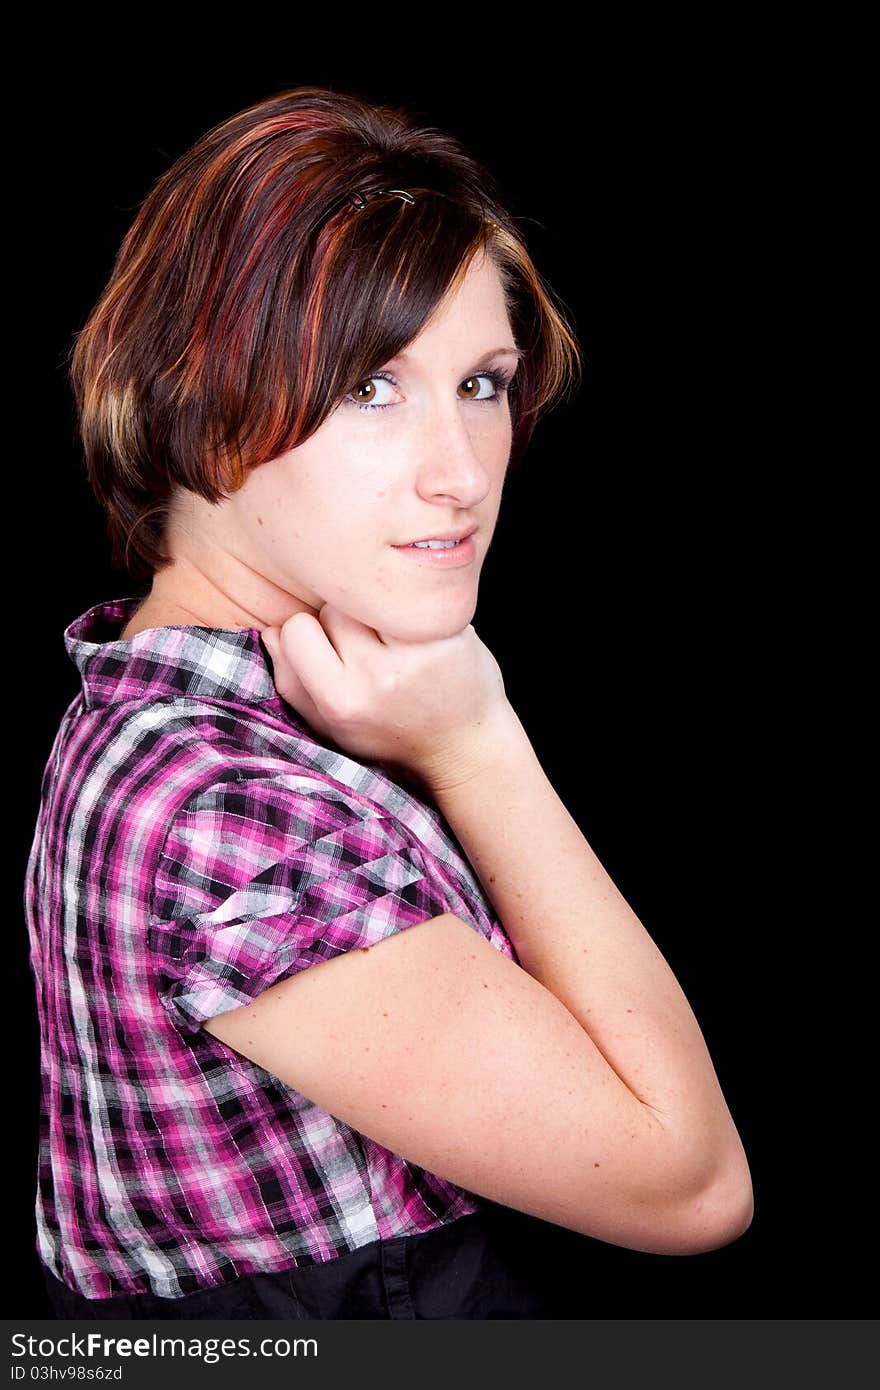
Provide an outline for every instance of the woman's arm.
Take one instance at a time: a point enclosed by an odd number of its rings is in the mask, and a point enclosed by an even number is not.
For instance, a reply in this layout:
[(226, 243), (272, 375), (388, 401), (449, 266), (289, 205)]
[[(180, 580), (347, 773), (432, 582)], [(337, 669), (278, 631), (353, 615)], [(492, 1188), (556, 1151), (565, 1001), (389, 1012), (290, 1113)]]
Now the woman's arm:
[(264, 631), (279, 691), (318, 728), (356, 756), (393, 760), (410, 769), (448, 821), (492, 901), (520, 959), (517, 966), (449, 913), (395, 934), (371, 949), (324, 962), (267, 989), (253, 1006), (221, 1015), (204, 1026), (376, 1142), (475, 1193), (616, 1244), (663, 1253), (694, 1253), (736, 1240), (752, 1221), (752, 1191), (748, 1165), (696, 1020), (668, 965), (603, 868), (551, 786), (504, 691), (500, 668), (471, 625), (450, 638), (409, 644), (381, 635), (325, 604), (318, 619), (296, 614), (278, 635)]
[(506, 701), (480, 729), (480, 740), (433, 772), (423, 766), (422, 777), (480, 878), (515, 949), (522, 967), (561, 1001), (582, 1026), (621, 1082), (658, 1121), (666, 1135), (660, 1147), (677, 1158), (670, 1171), (683, 1192), (691, 1192), (695, 1202), (719, 1203), (728, 1213), (733, 1232), (745, 1230), (752, 1219), (753, 1203), (749, 1166), (695, 1016), (664, 957), (610, 878), (549, 781), (514, 710)]
[(203, 1024), (205, 1030), (376, 1143), (473, 1193), (613, 1244), (661, 1254), (694, 1254), (723, 1246), (741, 1235), (752, 1218), (752, 1194), (748, 1166), (693, 1015), (668, 967), (597, 861), (543, 773), (517, 720), (505, 720), (481, 731), (478, 761), (468, 767), (459, 743), (435, 794), (494, 900), (521, 959), (517, 965), (468, 924), (447, 913), (312, 966), (263, 990), (250, 1005), (220, 1013)]

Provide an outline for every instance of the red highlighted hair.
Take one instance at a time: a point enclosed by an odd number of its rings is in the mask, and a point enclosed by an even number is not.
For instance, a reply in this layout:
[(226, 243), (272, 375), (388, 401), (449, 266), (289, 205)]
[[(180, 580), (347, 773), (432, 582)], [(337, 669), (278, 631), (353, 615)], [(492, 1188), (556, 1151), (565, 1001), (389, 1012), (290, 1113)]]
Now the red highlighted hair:
[[(306, 441), (354, 386), (409, 344), (479, 251), (485, 251), (498, 269), (516, 342), (525, 351), (509, 399), (512, 427), (511, 465), (522, 456), (538, 419), (575, 384), (581, 366), (574, 331), (533, 264), (514, 219), (502, 205), (492, 175), (453, 138), (401, 109), (323, 87), (299, 87), (266, 99), (215, 125), (172, 165), (150, 189), (119, 249), (110, 278), (68, 355), (89, 484), (107, 514), (113, 566), (143, 580), (170, 562), (164, 532), (172, 496), (181, 487), (216, 503), (243, 486), (250, 470)], [(413, 193), (414, 203), (379, 193), (396, 187)], [(368, 200), (359, 212), (350, 200), (357, 191)]]

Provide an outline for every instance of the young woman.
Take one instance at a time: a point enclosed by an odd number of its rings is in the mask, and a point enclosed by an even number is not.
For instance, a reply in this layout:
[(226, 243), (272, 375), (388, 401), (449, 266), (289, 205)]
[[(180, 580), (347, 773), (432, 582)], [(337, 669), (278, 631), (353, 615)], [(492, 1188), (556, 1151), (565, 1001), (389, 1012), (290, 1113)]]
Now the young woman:
[(53, 1307), (71, 1317), (526, 1317), (559, 1315), (545, 1269), (524, 1265), (493, 1223), (505, 1208), (617, 1246), (669, 1255), (706, 1252), (738, 1238), (752, 1220), (750, 1170), (696, 1020), (671, 970), (555, 794), (507, 697), (498, 665), (471, 625), (507, 470), (522, 456), (538, 419), (573, 381), (579, 362), (575, 341), (487, 173), (456, 141), (398, 111), (329, 89), (301, 88), (270, 98), (214, 127), (156, 183), (125, 237), (108, 285), (75, 343), (71, 367), (90, 482), (108, 518), (114, 563), (150, 585), (147, 594), (96, 604), (64, 632), (83, 687), (65, 714), (46, 769), (25, 894), (41, 1031), (43, 1092), (37, 1204), (38, 1246)]

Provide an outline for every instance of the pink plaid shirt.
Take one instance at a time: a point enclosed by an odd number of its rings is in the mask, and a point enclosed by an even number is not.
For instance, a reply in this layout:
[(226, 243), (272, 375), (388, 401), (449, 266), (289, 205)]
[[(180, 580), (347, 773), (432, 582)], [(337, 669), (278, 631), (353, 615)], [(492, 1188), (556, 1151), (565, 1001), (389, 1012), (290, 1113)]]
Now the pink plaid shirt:
[(65, 629), (64, 642), (83, 686), (63, 716), (43, 776), (40, 807), (25, 883), (25, 907), (40, 1029), (42, 1090), (36, 1210), (38, 1255), (57, 1277), (92, 1300), (139, 1292), (174, 1299), (245, 1276), (326, 1263), (376, 1240), (428, 1232), (482, 1208), (483, 1199), (386, 1150), (198, 1027), (204, 1019), (247, 1003), (272, 983), (446, 911), (455, 913), (513, 961), (517, 955), (446, 821), (412, 791), (318, 737), (275, 690), (270, 661), (256, 629), (154, 628), (123, 641), (117, 636), (142, 600), (127, 598), (96, 605)]

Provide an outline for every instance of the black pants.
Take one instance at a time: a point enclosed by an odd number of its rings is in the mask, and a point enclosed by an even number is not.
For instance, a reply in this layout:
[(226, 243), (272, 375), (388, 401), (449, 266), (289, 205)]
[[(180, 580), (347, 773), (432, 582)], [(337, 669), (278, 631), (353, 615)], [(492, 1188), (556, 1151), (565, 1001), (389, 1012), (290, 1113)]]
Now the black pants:
[(147, 1293), (91, 1300), (70, 1289), (43, 1265), (48, 1297), (59, 1319), (351, 1319), (374, 1318), (416, 1319), (575, 1318), (590, 1316), (571, 1281), (575, 1262), (569, 1263), (572, 1248), (590, 1245), (585, 1238), (500, 1207), (463, 1217), (446, 1226), (424, 1234), (377, 1241), (330, 1262), (275, 1273), (245, 1276), (222, 1286), (170, 1300)]

